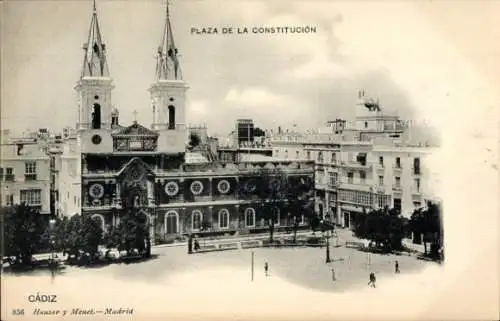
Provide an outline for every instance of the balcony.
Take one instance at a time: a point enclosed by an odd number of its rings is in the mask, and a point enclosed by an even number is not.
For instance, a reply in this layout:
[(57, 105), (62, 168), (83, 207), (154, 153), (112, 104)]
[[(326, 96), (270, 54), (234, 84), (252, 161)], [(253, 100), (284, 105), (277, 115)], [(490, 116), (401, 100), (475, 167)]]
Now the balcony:
[(422, 197), (422, 193), (421, 190), (417, 189), (413, 188), (415, 189), (412, 189), (412, 198), (416, 198), (420, 199)]
[(397, 166), (393, 166), (393, 172), (397, 174), (401, 173), (402, 169), (402, 167), (400, 166), (395, 165)]
[(392, 189), (394, 192), (402, 192), (402, 187), (400, 186), (393, 186)]
[(25, 176), (25, 181), (36, 181), (37, 179), (37, 174), (27, 174), (23, 175)]
[(371, 192), (372, 190), (372, 186), (367, 184), (363, 184), (359, 182), (355, 182), (343, 181), (338, 183), (337, 187), (342, 189), (355, 190), (360, 191)]
[(11, 174), (7, 174), (6, 176), (5, 174), (5, 181), (10, 182), (14, 182), (15, 180), (15, 175)]
[(337, 163), (339, 167), (350, 168), (362, 170), (366, 170), (372, 168), (373, 165), (371, 164), (364, 163), (353, 161), (339, 161), (341, 162), (337, 162)]
[(328, 184), (328, 188), (332, 189), (336, 189), (340, 186), (340, 182), (338, 180), (333, 182), (330, 181)]

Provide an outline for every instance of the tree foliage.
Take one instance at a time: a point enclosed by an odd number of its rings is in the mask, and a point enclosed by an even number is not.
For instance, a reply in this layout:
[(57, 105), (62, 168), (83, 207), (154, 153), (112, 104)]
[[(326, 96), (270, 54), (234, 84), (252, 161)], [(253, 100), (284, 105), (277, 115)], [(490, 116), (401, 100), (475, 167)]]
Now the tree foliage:
[(3, 216), (4, 232), (3, 238), (0, 242), (4, 242), (4, 250), (6, 256), (12, 256), (16, 258), (16, 264), (27, 265), (31, 264), (33, 255), (40, 246), (42, 240), (42, 236), (47, 225), (47, 221), (42, 216), (37, 209), (22, 204), (11, 207), (1, 209), (1, 215)]
[(201, 144), (201, 138), (195, 133), (191, 133), (189, 136), (189, 142), (188, 146), (189, 150), (191, 150), (195, 148)]
[[(412, 215), (409, 224), (411, 232), (413, 232), (413, 243), (419, 244), (424, 243), (424, 253), (437, 258), (439, 255), (439, 251), (443, 246), (443, 229), (441, 208), (440, 204), (428, 201), (425, 209), (420, 208), (415, 210)], [(429, 242), (431, 246), (429, 253), (428, 253), (427, 246)]]
[(357, 237), (367, 239), (374, 243), (378, 247), (387, 252), (395, 250), (400, 250), (402, 247), (402, 240), (405, 235), (405, 222), (397, 210), (386, 207), (383, 209), (373, 210), (368, 213), (365, 212), (354, 215), (354, 233)]
[(121, 251), (125, 251), (130, 255), (135, 249), (140, 253), (146, 253), (146, 255), (150, 257), (151, 245), (149, 234), (149, 223), (146, 215), (136, 206), (135, 199), (139, 196), (139, 191), (133, 187), (129, 187), (123, 190), (122, 204), (123, 208), (118, 225), (110, 232), (106, 240), (108, 248), (115, 247)]
[(59, 251), (63, 251), (74, 256), (79, 257), (81, 253), (86, 253), (93, 257), (95, 257), (98, 253), (98, 247), (102, 244), (104, 234), (100, 220), (94, 217), (94, 219), (88, 215), (82, 215), (79, 214), (71, 216), (70, 218), (65, 217), (57, 220), (51, 233), (54, 241), (54, 250)]
[(254, 135), (255, 137), (259, 137), (266, 136), (266, 135), (265, 131), (258, 127), (255, 127), (254, 131)]
[(263, 194), (263, 200), (260, 211), (268, 223), (271, 243), (273, 241), (273, 237), (276, 221), (279, 216), (283, 217), (289, 215), (292, 219), (292, 225), (294, 232), (294, 239), (303, 214), (307, 220), (314, 216), (314, 186), (312, 180), (308, 177), (298, 177), (290, 176), (282, 170), (277, 169), (262, 173), (262, 178), (265, 183)]

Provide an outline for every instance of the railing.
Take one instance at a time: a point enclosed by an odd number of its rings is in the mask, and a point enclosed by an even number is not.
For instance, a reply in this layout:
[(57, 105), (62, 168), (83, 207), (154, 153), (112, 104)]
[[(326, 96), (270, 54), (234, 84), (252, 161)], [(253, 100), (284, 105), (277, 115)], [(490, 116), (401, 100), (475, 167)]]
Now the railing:
[(337, 163), (338, 166), (346, 167), (363, 168), (368, 169), (366, 168), (370, 168), (374, 165), (372, 164), (364, 163), (353, 161), (342, 161)]
[[(284, 172), (299, 172), (303, 173), (310, 172), (314, 172), (314, 164), (309, 161), (297, 161), (291, 160), (285, 164), (279, 164), (271, 168), (262, 168), (258, 163), (267, 163), (272, 164), (276, 162), (259, 162), (223, 163), (226, 165), (231, 165), (226, 167), (216, 167), (214, 166), (200, 167), (190, 164), (191, 169), (158, 169), (154, 170), (155, 174), (160, 177), (163, 176), (183, 176), (210, 175), (232, 175), (237, 176), (240, 174), (260, 174), (267, 171), (271, 173), (276, 170)], [(91, 176), (115, 176), (119, 171), (95, 171), (83, 170), (81, 174)], [(299, 166), (295, 166), (294, 165), (301, 165)]]
[(23, 175), (25, 176), (25, 181), (33, 181), (37, 180), (37, 174), (27, 174)]

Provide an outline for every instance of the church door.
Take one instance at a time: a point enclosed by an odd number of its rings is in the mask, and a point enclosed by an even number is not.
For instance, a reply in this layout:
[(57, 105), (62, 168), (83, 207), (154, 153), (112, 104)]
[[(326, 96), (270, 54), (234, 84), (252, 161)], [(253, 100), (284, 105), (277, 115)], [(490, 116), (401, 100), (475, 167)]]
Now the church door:
[(166, 234), (177, 234), (178, 232), (178, 217), (177, 213), (173, 212), (169, 212), (168, 214), (167, 212), (166, 223)]

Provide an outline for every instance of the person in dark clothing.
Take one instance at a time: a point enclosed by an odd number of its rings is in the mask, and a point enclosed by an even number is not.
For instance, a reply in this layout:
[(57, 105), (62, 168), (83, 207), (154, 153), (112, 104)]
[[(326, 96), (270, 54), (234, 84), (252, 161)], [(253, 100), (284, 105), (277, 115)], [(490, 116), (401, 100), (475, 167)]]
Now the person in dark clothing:
[(395, 273), (398, 274), (400, 273), (399, 264), (399, 263), (396, 259), (395, 264)]
[(369, 276), (369, 281), (368, 285), (370, 285), (375, 288), (376, 286), (375, 287), (376, 278), (374, 273), (372, 271)]
[(268, 262), (266, 261), (264, 265), (265, 273), (266, 276), (268, 276), (268, 272), (269, 268), (268, 266)]
[(195, 239), (194, 242), (194, 250), (197, 251), (200, 249), (200, 245), (197, 239)]

